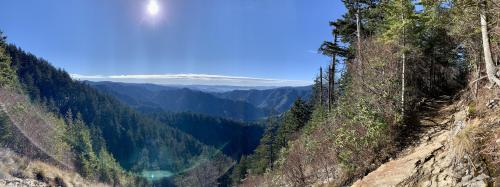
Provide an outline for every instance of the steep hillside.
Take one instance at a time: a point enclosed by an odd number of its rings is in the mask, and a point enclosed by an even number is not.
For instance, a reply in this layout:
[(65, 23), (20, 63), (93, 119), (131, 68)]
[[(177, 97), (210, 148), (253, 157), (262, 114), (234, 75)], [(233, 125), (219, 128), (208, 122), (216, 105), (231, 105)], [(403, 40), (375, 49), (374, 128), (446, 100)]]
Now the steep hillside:
[(240, 120), (255, 120), (266, 117), (269, 112), (266, 108), (259, 108), (243, 101), (235, 101), (216, 97), (208, 93), (192, 90), (185, 88), (177, 88), (152, 85), (103, 82), (99, 82), (95, 83), (89, 82), (89, 84), (103, 92), (114, 96), (123, 102), (127, 103), (133, 107), (142, 111), (161, 111), (161, 110), (173, 112), (190, 112), (203, 114), (218, 117)]
[[(70, 111), (65, 116), (49, 111), (47, 107), (42, 104), (32, 100), (28, 97), (16, 71), (6, 50), (5, 39), (0, 31), (0, 144), (1, 148), (0, 153), (0, 183), (7, 186), (44, 185), (56, 186), (91, 185), (98, 185), (95, 181), (122, 186), (147, 185), (146, 181), (125, 171), (108, 151), (103, 140), (101, 144), (97, 143), (98, 138), (102, 139), (101, 134), (93, 134), (81, 119), (80, 114), (73, 118)], [(11, 154), (10, 150), (16, 152)]]
[(11, 187), (27, 186), (32, 187), (66, 186), (86, 186), (105, 187), (110, 185), (102, 183), (98, 183), (85, 179), (73, 171), (62, 169), (56, 166), (39, 161), (32, 161), (13, 152), (4, 148), (0, 148), (0, 186)]
[(249, 90), (237, 90), (226, 92), (215, 93), (213, 94), (221, 98), (228, 99), (236, 101), (241, 101), (250, 103), (260, 108), (266, 108), (272, 110), (277, 114), (282, 113), (286, 111), (291, 107), (293, 103), (297, 98), (308, 99), (311, 97), (312, 86), (306, 86), (304, 87), (286, 87), (270, 89), (260, 90), (253, 89)]
[(189, 168), (200, 159), (210, 155), (215, 151), (201, 143), (192, 137), (174, 128), (139, 113), (112, 97), (102, 94), (90, 86), (72, 80), (66, 72), (54, 68), (47, 62), (23, 51), (10, 44), (7, 51), (12, 58), (12, 67), (16, 69), (20, 82), (32, 101), (44, 104), (48, 110), (62, 116), (67, 116), (71, 114), (84, 122), (89, 130), (93, 146), (97, 148), (106, 147), (122, 166), (135, 171), (148, 170), (166, 170), (176, 172)]
[(58, 130), (65, 123), (56, 117), (46, 113), (41, 109), (31, 104), (25, 96), (6, 88), (0, 88), (0, 126), (2, 131), (0, 134), (0, 144), (32, 159), (44, 160), (55, 165), (69, 169), (74, 169), (74, 157), (71, 152), (69, 145), (63, 142), (63, 138)]

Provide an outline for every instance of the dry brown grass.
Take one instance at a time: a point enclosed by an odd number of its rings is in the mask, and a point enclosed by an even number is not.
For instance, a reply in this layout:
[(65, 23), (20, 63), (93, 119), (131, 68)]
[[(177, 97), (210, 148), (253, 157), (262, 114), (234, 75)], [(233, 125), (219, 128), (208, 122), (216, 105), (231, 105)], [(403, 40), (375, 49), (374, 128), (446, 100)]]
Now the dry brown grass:
[(26, 158), (20, 156), (9, 150), (1, 148), (0, 151), (0, 180), (5, 179), (12, 179), (16, 178), (21, 179), (31, 179), (39, 181), (50, 186), (77, 187), (92, 186), (99, 187), (110, 186), (108, 185), (94, 182), (83, 179), (80, 175), (73, 171), (65, 170), (53, 165), (48, 164), (41, 161), (32, 161)]
[(454, 159), (457, 163), (462, 161), (462, 159), (469, 159), (477, 155), (477, 151), (478, 147), (476, 142), (476, 138), (480, 132), (479, 125), (480, 127), (480, 120), (476, 118), (468, 123), (468, 124), (452, 138), (451, 145), (451, 152), (453, 155)]

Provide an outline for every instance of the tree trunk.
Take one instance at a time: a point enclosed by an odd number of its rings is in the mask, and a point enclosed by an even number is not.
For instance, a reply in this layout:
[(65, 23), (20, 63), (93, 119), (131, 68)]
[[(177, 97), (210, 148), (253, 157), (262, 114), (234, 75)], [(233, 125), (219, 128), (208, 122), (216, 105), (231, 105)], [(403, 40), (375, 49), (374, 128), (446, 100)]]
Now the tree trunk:
[(319, 100), (320, 106), (323, 106), (323, 99), (322, 101), (323, 95), (323, 80), (322, 71), (322, 67), (320, 67), (320, 78), (319, 76), (320, 80), (320, 89)]
[(357, 52), (358, 64), (361, 68), (362, 65), (361, 54), (361, 33), (360, 16), (360, 11), (358, 6), (356, 16), (357, 33)]
[[(330, 73), (329, 74), (329, 109), (330, 112), (335, 100), (334, 88), (335, 82), (336, 58), (336, 53), (334, 50), (332, 57), (332, 62), (329, 69)], [(336, 48), (337, 44), (337, 34), (335, 31), (334, 36), (334, 38), (333, 43)]]
[(490, 44), (489, 40), (487, 24), (488, 24), (487, 20), (486, 11), (486, 2), (487, 1), (483, 0), (480, 5), (481, 11), (480, 10), (481, 27), (482, 39), (484, 55), (485, 65), (488, 78), (493, 88), (494, 84), (495, 84), (499, 86), (500, 88), (500, 80), (496, 75), (497, 70), (493, 62), (491, 52)]
[(402, 56), (402, 70), (401, 74), (402, 78), (401, 93), (401, 114), (404, 119), (405, 113), (405, 78), (406, 54), (406, 32), (405, 17), (404, 13), (400, 16), (402, 16), (403, 27), (402, 40), (403, 51)]
[(331, 85), (332, 81), (331, 77), (332, 73), (332, 68), (330, 64), (328, 67), (328, 86), (327, 90), (328, 94), (327, 92), (328, 98), (328, 110), (330, 111), (332, 103), (331, 102), (331, 91), (332, 93)]
[(405, 114), (405, 73), (406, 57), (405, 52), (403, 52), (402, 57), (402, 80), (401, 101), (401, 114), (403, 118)]
[[(481, 67), (480, 63), (481, 59), (480, 57), (478, 60), (476, 56), (476, 72), (477, 70), (476, 75), (476, 80), (479, 80), (481, 76)], [(475, 83), (474, 96), (475, 100), (477, 97), (479, 85), (479, 81), (476, 81)]]

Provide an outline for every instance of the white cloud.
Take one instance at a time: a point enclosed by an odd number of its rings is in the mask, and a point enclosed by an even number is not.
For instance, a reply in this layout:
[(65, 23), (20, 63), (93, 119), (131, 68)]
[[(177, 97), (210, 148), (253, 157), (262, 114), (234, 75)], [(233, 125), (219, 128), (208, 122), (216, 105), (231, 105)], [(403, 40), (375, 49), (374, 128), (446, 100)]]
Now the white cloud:
[(190, 85), (194, 84), (199, 85), (219, 85), (242, 86), (303, 86), (312, 84), (312, 81), (296, 80), (274, 79), (237, 76), (216, 75), (204, 74), (160, 74), (128, 75), (110, 75), (106, 76), (98, 75), (89, 75), (71, 74), (71, 78), (79, 80), (100, 81), (127, 82), (125, 83), (142, 83), (165, 84), (173, 84)]
[(91, 79), (101, 79), (106, 77), (99, 75), (86, 75), (74, 74), (70, 74), (70, 76), (74, 79), (82, 80)]

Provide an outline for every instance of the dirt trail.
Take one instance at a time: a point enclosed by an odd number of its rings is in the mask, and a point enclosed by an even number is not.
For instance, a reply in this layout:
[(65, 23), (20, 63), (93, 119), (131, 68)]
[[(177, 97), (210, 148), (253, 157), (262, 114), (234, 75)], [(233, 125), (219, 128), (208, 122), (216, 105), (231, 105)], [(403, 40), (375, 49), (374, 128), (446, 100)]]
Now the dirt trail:
[(450, 139), (458, 130), (462, 128), (466, 122), (467, 115), (466, 110), (460, 110), (457, 103), (450, 104), (445, 101), (432, 101), (424, 104), (424, 109), (419, 119), (419, 123), (421, 131), (415, 135), (416, 139), (412, 146), (410, 146), (401, 152), (397, 158), (386, 163), (360, 180), (356, 181), (352, 186), (356, 187), (375, 186), (487, 186), (483, 181), (487, 176), (475, 176), (469, 173), (467, 169), (454, 166), (454, 158), (449, 149), (450, 143)]

